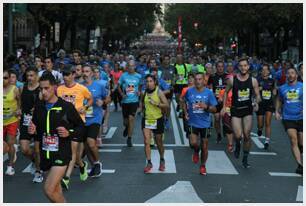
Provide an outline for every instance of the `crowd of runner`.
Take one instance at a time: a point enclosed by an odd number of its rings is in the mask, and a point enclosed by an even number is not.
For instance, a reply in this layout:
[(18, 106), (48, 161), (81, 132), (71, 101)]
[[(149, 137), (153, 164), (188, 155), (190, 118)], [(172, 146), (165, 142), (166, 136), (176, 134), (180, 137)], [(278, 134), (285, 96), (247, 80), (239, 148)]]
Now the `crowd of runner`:
[[(275, 61), (271, 63), (244, 55), (240, 57), (230, 58), (214, 55), (206, 56), (178, 53), (161, 54), (155, 53), (95, 53), (86, 56), (76, 49), (69, 55), (62, 49), (54, 56), (32, 56), (24, 54), (17, 58), (11, 56), (5, 57), (3, 76), (3, 144), (4, 154), (8, 154), (8, 161), (5, 174), (11, 176), (15, 174), (14, 166), (17, 158), (16, 145), (18, 144), (23, 155), (32, 162), (31, 168), (33, 176), (33, 182), (38, 183), (45, 181), (44, 190), (51, 202), (66, 202), (61, 188), (68, 190), (70, 186), (70, 177), (75, 167), (79, 168), (81, 181), (86, 181), (88, 177), (99, 177), (102, 173), (102, 161), (99, 155), (98, 147), (102, 144), (101, 137), (106, 134), (112, 124), (109, 120), (111, 112), (117, 112), (121, 107), (124, 130), (122, 136), (126, 138), (127, 147), (133, 147), (133, 129), (141, 126), (143, 133), (146, 163), (143, 173), (150, 173), (153, 167), (151, 160), (151, 146), (156, 144), (160, 157), (159, 171), (166, 171), (167, 161), (164, 157), (164, 130), (170, 128), (171, 101), (176, 101), (178, 117), (183, 119), (185, 134), (192, 150), (192, 161), (199, 166), (200, 175), (206, 175), (206, 162), (208, 158), (208, 138), (215, 138), (217, 144), (223, 141), (227, 142), (226, 150), (239, 159), (242, 149), (242, 167), (247, 168), (251, 167), (248, 158), (251, 146), (251, 135), (253, 115), (257, 115), (257, 136), (265, 135), (264, 150), (269, 149), (272, 136), (271, 123), (274, 114), (277, 120), (281, 120), (290, 140), (292, 153), (297, 163), (296, 173), (302, 174), (303, 130), (303, 62), (295, 65), (287, 61)], [(141, 125), (135, 125), (135, 117), (137, 113), (142, 115)], [(111, 110), (110, 104), (114, 104), (114, 111)], [(90, 166), (90, 172), (86, 171)]]

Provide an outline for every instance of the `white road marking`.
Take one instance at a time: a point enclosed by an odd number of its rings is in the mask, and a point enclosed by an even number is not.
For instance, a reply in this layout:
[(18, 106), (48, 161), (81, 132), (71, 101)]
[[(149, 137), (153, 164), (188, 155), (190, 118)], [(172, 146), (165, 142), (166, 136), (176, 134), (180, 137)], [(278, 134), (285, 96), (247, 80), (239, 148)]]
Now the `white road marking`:
[(250, 154), (255, 155), (275, 155), (273, 156), (278, 155), (276, 153), (272, 152), (250, 152)]
[(176, 119), (175, 112), (174, 110), (176, 109), (173, 107), (173, 103), (170, 105), (172, 106), (171, 113), (171, 119), (174, 136), (175, 140), (175, 144), (178, 145), (182, 145), (179, 131)]
[(208, 175), (209, 174), (222, 174), (237, 175), (239, 174), (224, 151), (209, 150), (208, 153), (208, 157), (206, 165)]
[[(182, 118), (178, 118), (179, 122), (180, 129), (183, 135), (183, 144), (187, 146), (189, 146), (189, 142), (187, 138), (186, 137), (186, 133), (184, 131), (184, 127)], [(172, 109), (175, 110), (177, 105), (176, 101), (173, 101), (173, 105)]]
[(303, 202), (303, 186), (300, 186), (299, 184), (296, 198), (297, 203), (298, 202)]
[[(109, 169), (102, 169), (102, 176), (104, 172), (105, 173), (110, 174), (115, 173), (115, 170)], [(89, 173), (91, 169), (87, 169), (88, 174)]]
[(106, 135), (103, 139), (111, 139), (113, 136), (117, 128), (118, 127), (111, 127)]
[(289, 173), (275, 172), (269, 172), (269, 175), (272, 176), (276, 176), (291, 177), (302, 177), (302, 175), (294, 173)]
[(165, 150), (164, 155), (166, 171), (162, 172), (158, 170), (160, 161), (160, 158), (158, 150), (151, 150), (151, 159), (153, 166), (153, 167), (150, 173), (176, 173), (176, 168), (175, 161), (174, 157), (173, 150)]
[(121, 149), (99, 149), (99, 152), (120, 152), (123, 150)]
[(32, 163), (31, 163), (21, 172), (24, 173), (32, 173), (31, 167)]
[(145, 202), (147, 203), (202, 203), (204, 202), (200, 199), (192, 185), (190, 181), (177, 181), (175, 184), (169, 187), (161, 192), (150, 199)]
[(260, 140), (259, 141), (258, 137), (251, 137), (251, 138), (258, 148), (263, 149), (264, 147), (264, 146)]

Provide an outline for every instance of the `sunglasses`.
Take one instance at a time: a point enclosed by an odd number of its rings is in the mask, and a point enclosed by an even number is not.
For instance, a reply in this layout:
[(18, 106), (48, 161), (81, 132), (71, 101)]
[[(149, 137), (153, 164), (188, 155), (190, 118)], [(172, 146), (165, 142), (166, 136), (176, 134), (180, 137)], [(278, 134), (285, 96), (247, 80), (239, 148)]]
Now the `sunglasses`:
[(6, 76), (7, 77), (4, 77), (2, 78), (6, 80), (10, 78)]

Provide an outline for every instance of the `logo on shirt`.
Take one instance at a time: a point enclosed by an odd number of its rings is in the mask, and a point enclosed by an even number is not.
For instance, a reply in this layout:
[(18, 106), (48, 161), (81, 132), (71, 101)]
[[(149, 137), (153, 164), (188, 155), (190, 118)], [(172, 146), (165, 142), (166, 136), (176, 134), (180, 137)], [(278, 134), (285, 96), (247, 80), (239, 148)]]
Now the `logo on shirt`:
[(287, 92), (286, 97), (287, 95), (287, 99), (288, 101), (286, 102), (290, 103), (299, 102), (299, 90), (294, 90), (296, 89), (292, 90), (291, 90)]

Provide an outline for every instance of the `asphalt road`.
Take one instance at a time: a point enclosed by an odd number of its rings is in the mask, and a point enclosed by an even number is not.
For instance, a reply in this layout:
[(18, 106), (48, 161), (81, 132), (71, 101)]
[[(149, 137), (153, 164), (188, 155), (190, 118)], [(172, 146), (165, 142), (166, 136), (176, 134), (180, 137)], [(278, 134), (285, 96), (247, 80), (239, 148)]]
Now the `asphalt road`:
[[(182, 202), (231, 203), (297, 203), (302, 201), (303, 177), (295, 174), (296, 164), (290, 150), (289, 140), (280, 122), (273, 119), (272, 126), (271, 146), (268, 151), (262, 149), (264, 139), (260, 138), (253, 134), (252, 149), (249, 159), (252, 168), (246, 169), (242, 167), (241, 158), (237, 159), (230, 153), (226, 151), (226, 141), (223, 137), (221, 144), (216, 144), (216, 136), (214, 132), (209, 141), (209, 155), (207, 165), (207, 176), (200, 176), (199, 171), (199, 165), (195, 165), (191, 160), (192, 151), (182, 132), (181, 125), (176, 113), (172, 112), (171, 127), (165, 134), (166, 156), (166, 170), (163, 174), (157, 171), (159, 158), (157, 150), (153, 147), (152, 158), (154, 169), (151, 174), (144, 174), (145, 159), (142, 134), (140, 124), (141, 116), (137, 114), (133, 139), (134, 147), (130, 148), (126, 147), (126, 140), (122, 135), (123, 129), (121, 112), (111, 112), (110, 121), (110, 128), (107, 137), (103, 141), (103, 145), (100, 149), (100, 156), (102, 160), (104, 173), (100, 178), (90, 178), (85, 182), (80, 182), (78, 169), (75, 169), (72, 176), (70, 190), (64, 193), (68, 202), (77, 203), (133, 203), (156, 202)], [(32, 184), (33, 175), (25, 171), (30, 162), (18, 151), (18, 158), (15, 169), (16, 173), (14, 177), (4, 176), (3, 181), (3, 202), (8, 203), (49, 203), (42, 190), (43, 184)], [(253, 132), (256, 133), (256, 122), (254, 122)], [(4, 168), (6, 168), (6, 162), (4, 162)]]

